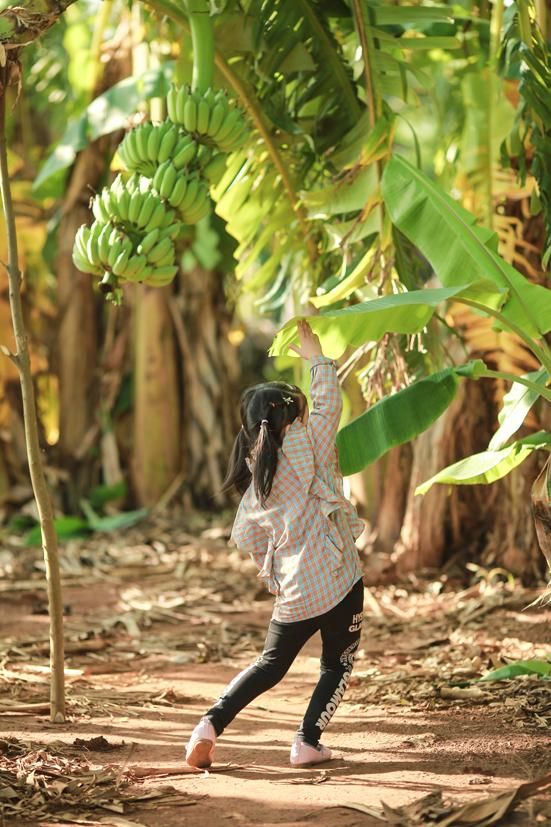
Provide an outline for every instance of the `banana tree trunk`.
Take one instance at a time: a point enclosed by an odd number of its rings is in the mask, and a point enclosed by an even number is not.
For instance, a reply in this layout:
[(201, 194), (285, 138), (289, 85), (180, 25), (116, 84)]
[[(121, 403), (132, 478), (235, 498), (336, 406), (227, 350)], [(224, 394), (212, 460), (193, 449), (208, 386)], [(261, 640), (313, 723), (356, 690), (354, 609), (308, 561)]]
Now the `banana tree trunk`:
[(180, 399), (174, 337), (168, 302), (170, 288), (152, 288), (142, 287), (137, 290), (134, 307), (134, 408), (132, 474), (133, 486), (137, 501), (142, 505), (150, 506), (156, 504), (174, 481), (180, 469)]
[[(100, 384), (108, 367), (102, 362), (112, 362), (109, 352), (106, 359), (100, 359), (100, 338), (103, 334), (109, 348), (109, 324), (105, 323), (106, 332), (101, 330), (102, 308), (103, 302), (93, 287), (94, 279), (88, 274), (81, 273), (73, 264), (72, 251), (75, 234), (80, 225), (90, 223), (90, 195), (99, 190), (108, 169), (108, 158), (114, 151), (116, 137), (104, 137), (92, 143), (79, 153), (73, 166), (62, 208), (62, 215), (58, 235), (58, 255), (56, 265), (58, 291), (59, 329), (57, 348), (60, 417), (59, 460), (62, 467), (69, 471), (68, 482), (64, 492), (64, 508), (73, 513), (78, 512), (80, 499), (89, 491), (97, 476), (96, 462), (91, 459), (88, 447), (97, 444), (99, 434), (104, 425), (99, 411), (100, 397), (106, 396)], [(110, 60), (101, 63), (101, 74), (97, 77), (92, 96), (97, 96), (131, 73), (130, 47), (126, 44), (118, 47)], [(103, 462), (103, 473), (105, 483), (105, 466)]]
[(183, 450), (182, 467), (184, 475), (184, 503), (209, 508), (228, 504), (228, 497), (219, 493), (232, 444), (238, 429), (239, 366), (236, 348), (231, 344), (228, 335), (231, 324), (231, 314), (227, 307), (222, 273), (197, 268), (182, 277), (180, 293), (172, 298), (171, 309), (181, 355), (183, 396), (182, 439)]
[(80, 497), (89, 489), (92, 472), (89, 458), (81, 455), (82, 445), (96, 421), (99, 397), (98, 364), (98, 303), (91, 276), (78, 271), (72, 261), (72, 250), (75, 234), (80, 225), (89, 221), (89, 199), (91, 190), (97, 189), (104, 173), (105, 163), (101, 141), (88, 146), (78, 157), (73, 169), (70, 185), (64, 202), (58, 237), (57, 280), (58, 289), (59, 329), (57, 355), (59, 385), (60, 435), (58, 446), (62, 466), (69, 471), (69, 483), (66, 493), (66, 507), (71, 511), (77, 510)]

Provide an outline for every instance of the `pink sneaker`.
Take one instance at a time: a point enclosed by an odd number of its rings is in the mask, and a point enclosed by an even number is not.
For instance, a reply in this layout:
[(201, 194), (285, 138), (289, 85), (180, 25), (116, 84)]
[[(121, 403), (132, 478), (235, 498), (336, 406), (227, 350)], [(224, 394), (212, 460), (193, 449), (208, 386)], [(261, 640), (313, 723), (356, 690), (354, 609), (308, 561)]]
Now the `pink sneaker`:
[(216, 732), (209, 718), (203, 717), (193, 731), (186, 747), (186, 761), (188, 765), (198, 768), (207, 768), (211, 766), (214, 756), (216, 737)]
[(316, 748), (308, 744), (299, 736), (295, 740), (291, 748), (290, 759), (291, 766), (298, 767), (308, 766), (331, 760), (332, 754), (331, 750), (320, 743)]

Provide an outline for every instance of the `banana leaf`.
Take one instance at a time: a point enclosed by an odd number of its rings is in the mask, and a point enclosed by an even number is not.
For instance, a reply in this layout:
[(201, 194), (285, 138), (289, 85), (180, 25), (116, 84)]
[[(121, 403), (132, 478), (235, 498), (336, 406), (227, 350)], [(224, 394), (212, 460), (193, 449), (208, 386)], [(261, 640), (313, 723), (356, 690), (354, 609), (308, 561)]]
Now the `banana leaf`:
[[(377, 341), (388, 332), (410, 334), (418, 332), (427, 324), (439, 305), (448, 300), (465, 298), (477, 301), (491, 308), (499, 308), (506, 297), (506, 292), (487, 281), (479, 281), (474, 283), (455, 287), (417, 290), (385, 296), (337, 310), (329, 311), (307, 318), (313, 331), (319, 336), (324, 354), (333, 358), (339, 358), (349, 345), (358, 346), (368, 341)], [(297, 322), (302, 316), (293, 318), (284, 325), (274, 339), (269, 354), (275, 356), (287, 352), (291, 344), (298, 343)]]
[(477, 680), (484, 681), (492, 681), (505, 680), (524, 675), (537, 674), (543, 677), (551, 677), (551, 662), (535, 659), (530, 660), (516, 661), (508, 664), (505, 666), (492, 671)]
[(384, 200), (393, 222), (418, 248), (430, 262), (441, 282), (448, 287), (478, 279), (490, 279), (496, 284), (510, 289), (509, 299), (501, 311), (505, 320), (513, 323), (532, 337), (537, 337), (551, 330), (551, 291), (531, 283), (497, 254), (497, 236), (486, 228), (476, 226), (475, 217), (452, 199), (423, 173), (401, 157), (395, 156), (386, 165), (381, 185)]
[[(539, 397), (536, 391), (514, 382), (503, 400), (503, 405), (498, 415), (500, 426), (493, 436), (488, 446), (489, 450), (497, 450), (503, 447), (509, 439), (522, 425), (528, 413)], [(540, 370), (531, 372), (525, 375), (525, 378), (544, 386), (549, 378), (546, 370), (542, 367)]]
[(344, 476), (358, 472), (382, 456), (393, 447), (410, 441), (428, 428), (444, 412), (454, 399), (461, 376), (469, 374), (469, 368), (476, 368), (473, 362), (462, 366), (462, 374), (455, 368), (448, 368), (416, 382), (390, 396), (382, 399), (339, 431), (336, 440), (341, 471)]
[(540, 431), (528, 437), (516, 441), (507, 447), (497, 451), (486, 451), (472, 455), (445, 468), (416, 488), (415, 494), (425, 494), (435, 483), (457, 485), (489, 484), (505, 476), (529, 457), (537, 449), (551, 449), (551, 434), (544, 431)]

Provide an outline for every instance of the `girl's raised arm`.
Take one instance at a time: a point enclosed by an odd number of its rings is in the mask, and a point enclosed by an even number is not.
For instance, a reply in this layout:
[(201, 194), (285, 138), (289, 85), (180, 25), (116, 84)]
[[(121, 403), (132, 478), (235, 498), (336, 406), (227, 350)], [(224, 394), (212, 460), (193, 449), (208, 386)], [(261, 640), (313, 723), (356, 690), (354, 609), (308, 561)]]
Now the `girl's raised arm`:
[(335, 461), (335, 441), (343, 405), (340, 387), (337, 376), (336, 362), (322, 355), (310, 358), (311, 385), (310, 389), (312, 405), (306, 428), (310, 434), (316, 458), (320, 466)]
[(332, 462), (335, 458), (335, 440), (342, 410), (342, 399), (335, 361), (323, 355), (318, 336), (313, 333), (308, 322), (302, 320), (297, 323), (300, 347), (290, 346), (300, 357), (310, 360), (312, 409), (306, 426), (311, 437), (317, 461), (321, 465)]

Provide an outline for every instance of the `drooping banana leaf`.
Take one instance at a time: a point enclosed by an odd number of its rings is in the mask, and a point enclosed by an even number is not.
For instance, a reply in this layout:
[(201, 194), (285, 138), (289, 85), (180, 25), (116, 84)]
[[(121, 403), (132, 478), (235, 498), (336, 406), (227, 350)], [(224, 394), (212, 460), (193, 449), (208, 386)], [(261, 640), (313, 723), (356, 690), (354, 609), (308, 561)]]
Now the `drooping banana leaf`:
[(474, 216), (458, 204), (425, 175), (402, 158), (395, 155), (387, 164), (382, 178), (382, 194), (393, 222), (418, 248), (430, 262), (442, 283), (450, 286), (476, 279), (490, 279), (498, 286), (510, 288), (509, 299), (502, 309), (502, 315), (531, 336), (537, 337), (551, 330), (551, 291), (531, 283), (496, 253), (497, 238), (489, 230), (476, 226)]
[(514, 442), (505, 448), (495, 451), (487, 451), (475, 454), (459, 461), (443, 469), (431, 478), (417, 487), (415, 494), (425, 494), (435, 483), (457, 485), (487, 484), (502, 478), (528, 458), (535, 449), (551, 449), (551, 434), (541, 431), (528, 437)]
[[(500, 426), (493, 436), (488, 446), (489, 450), (499, 450), (522, 425), (528, 413), (539, 397), (535, 391), (520, 384), (513, 383), (510, 389), (503, 399), (503, 405), (498, 414), (498, 419)], [(540, 370), (531, 372), (525, 375), (525, 378), (544, 386), (549, 378), (546, 370), (542, 367)]]
[[(489, 282), (483, 280), (467, 285), (443, 288), (416, 290), (386, 296), (340, 309), (309, 316), (308, 321), (313, 331), (319, 336), (323, 352), (332, 358), (339, 358), (349, 345), (358, 346), (369, 341), (377, 341), (388, 332), (410, 334), (418, 332), (427, 324), (439, 305), (448, 300), (466, 298), (496, 309), (501, 306), (506, 297), (506, 292)], [(287, 322), (276, 335), (269, 352), (272, 356), (287, 353), (289, 345), (298, 343), (297, 324), (298, 316)]]
[(416, 382), (390, 396), (382, 399), (339, 431), (336, 440), (341, 471), (344, 476), (358, 472), (382, 456), (393, 447), (408, 442), (424, 431), (439, 418), (451, 403), (455, 397), (460, 377), (469, 373), (470, 363), (463, 366), (461, 375), (456, 368), (448, 368)]

